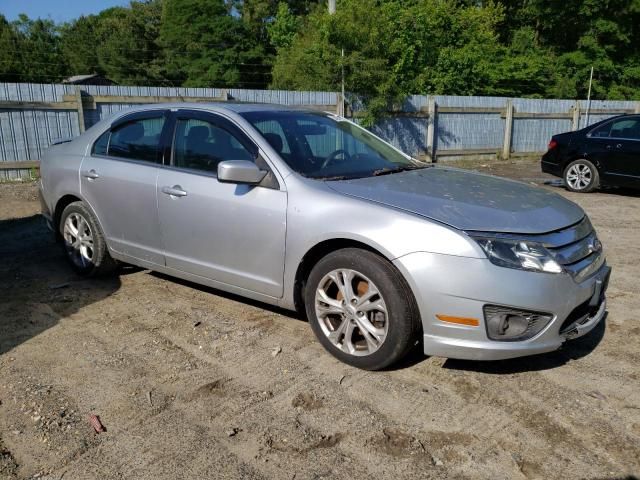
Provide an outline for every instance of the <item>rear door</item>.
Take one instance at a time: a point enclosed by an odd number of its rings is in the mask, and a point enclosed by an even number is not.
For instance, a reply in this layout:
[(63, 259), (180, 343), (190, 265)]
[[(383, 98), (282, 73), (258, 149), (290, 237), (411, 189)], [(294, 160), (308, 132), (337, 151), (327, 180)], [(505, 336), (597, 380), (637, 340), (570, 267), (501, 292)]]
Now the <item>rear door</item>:
[(168, 110), (156, 110), (132, 114), (119, 119), (96, 140), (90, 152), (83, 160), (81, 167), (81, 192), (96, 214), (103, 229), (109, 246), (114, 251), (151, 264), (164, 265), (156, 198), (156, 182), (162, 159), (161, 139), (167, 122)]
[(246, 185), (219, 182), (217, 178), (217, 164), (226, 160), (247, 160), (259, 162), (262, 169), (270, 169), (259, 155), (258, 147), (230, 120), (215, 114), (183, 110), (176, 112), (171, 165), (160, 170), (157, 186), (158, 206), (167, 266), (185, 272), (272, 297), (282, 297), (285, 245), (287, 193), (270, 172), (267, 177), (272, 181), (259, 185)]
[(613, 122), (611, 133), (611, 138), (613, 142), (612, 149), (615, 153), (612, 158), (612, 169), (611, 174), (619, 177), (619, 183), (629, 184), (640, 179), (640, 117), (628, 117)]
[(635, 183), (640, 177), (640, 116), (629, 116), (620, 118), (599, 127), (589, 134), (589, 140), (592, 159), (598, 162), (607, 181), (620, 185)]

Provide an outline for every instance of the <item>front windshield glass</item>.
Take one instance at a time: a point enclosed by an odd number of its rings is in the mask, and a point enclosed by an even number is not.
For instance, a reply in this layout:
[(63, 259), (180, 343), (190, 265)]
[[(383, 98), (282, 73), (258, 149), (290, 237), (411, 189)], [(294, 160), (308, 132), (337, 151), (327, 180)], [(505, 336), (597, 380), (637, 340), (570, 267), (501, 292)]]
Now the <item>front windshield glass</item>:
[(388, 145), (366, 130), (348, 121), (322, 113), (287, 111), (257, 111), (240, 114), (257, 129), (293, 170), (307, 177), (327, 180), (357, 178), (392, 173), (426, 166)]

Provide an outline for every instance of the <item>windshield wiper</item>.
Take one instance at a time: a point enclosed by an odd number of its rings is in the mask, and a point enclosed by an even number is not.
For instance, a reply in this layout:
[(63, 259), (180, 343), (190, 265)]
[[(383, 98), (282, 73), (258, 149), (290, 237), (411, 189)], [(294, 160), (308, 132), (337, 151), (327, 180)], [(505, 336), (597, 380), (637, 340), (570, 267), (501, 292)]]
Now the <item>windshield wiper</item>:
[(401, 172), (406, 171), (422, 169), (432, 166), (431, 164), (427, 164), (423, 165), (408, 165), (395, 168), (385, 168), (373, 171), (371, 175), (374, 176), (378, 176), (392, 174)]

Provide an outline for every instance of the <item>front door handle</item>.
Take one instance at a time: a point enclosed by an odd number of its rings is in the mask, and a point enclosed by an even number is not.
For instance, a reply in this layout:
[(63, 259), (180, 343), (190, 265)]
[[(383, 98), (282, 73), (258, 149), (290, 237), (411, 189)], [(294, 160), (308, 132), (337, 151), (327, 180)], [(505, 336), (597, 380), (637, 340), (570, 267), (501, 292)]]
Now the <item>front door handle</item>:
[(623, 145), (620, 143), (616, 145), (617, 150), (618, 149), (621, 149)]
[(161, 188), (162, 192), (173, 197), (182, 197), (187, 196), (187, 192), (179, 185), (174, 185), (173, 187), (165, 186)]
[(90, 170), (85, 172), (84, 171), (83, 176), (86, 178), (91, 180), (99, 178), (99, 174), (93, 169)]

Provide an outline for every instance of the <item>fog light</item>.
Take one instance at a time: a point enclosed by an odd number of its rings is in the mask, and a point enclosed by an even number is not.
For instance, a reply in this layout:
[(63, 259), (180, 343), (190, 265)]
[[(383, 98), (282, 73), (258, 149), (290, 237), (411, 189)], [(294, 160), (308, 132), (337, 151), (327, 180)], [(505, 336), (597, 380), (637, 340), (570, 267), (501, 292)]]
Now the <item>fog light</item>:
[(518, 310), (500, 306), (485, 305), (484, 309), (485, 323), (488, 337), (493, 340), (504, 341), (516, 341), (525, 340), (531, 338), (537, 334), (550, 322), (553, 317), (552, 315), (535, 312)]

